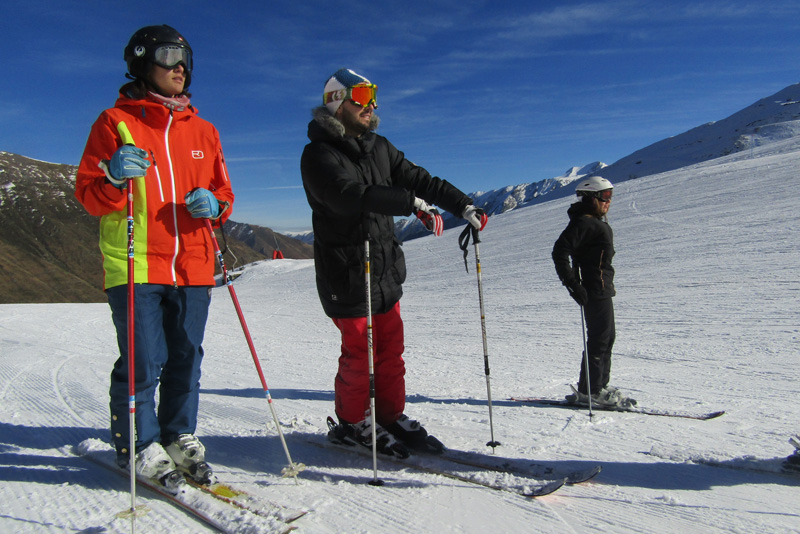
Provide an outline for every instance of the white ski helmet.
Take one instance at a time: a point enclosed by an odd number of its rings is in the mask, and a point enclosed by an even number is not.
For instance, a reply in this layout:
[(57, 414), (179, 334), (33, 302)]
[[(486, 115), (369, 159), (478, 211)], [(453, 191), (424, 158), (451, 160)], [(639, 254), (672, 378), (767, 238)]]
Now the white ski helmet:
[[(593, 176), (582, 180), (576, 188), (576, 193), (580, 196), (590, 196), (594, 193), (614, 188), (613, 184), (608, 180), (600, 176)], [(588, 192), (588, 195), (584, 194)]]

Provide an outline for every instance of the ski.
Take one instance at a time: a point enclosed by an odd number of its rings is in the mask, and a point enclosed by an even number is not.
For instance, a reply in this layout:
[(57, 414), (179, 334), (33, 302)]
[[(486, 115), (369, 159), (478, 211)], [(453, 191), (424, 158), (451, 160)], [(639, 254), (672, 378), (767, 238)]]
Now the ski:
[[(594, 465), (588, 468), (578, 469), (569, 469), (562, 466), (537, 463), (522, 459), (512, 459), (492, 457), (478, 452), (463, 451), (455, 449), (448, 449), (434, 436), (428, 435), (426, 439), (426, 447), (410, 448), (411, 455), (441, 457), (450, 462), (474, 468), (505, 473), (512, 473), (524, 477), (540, 480), (553, 480), (566, 479), (566, 484), (571, 485), (587, 482), (600, 473), (603, 468), (599, 465)], [(327, 421), (329, 430), (333, 429), (336, 425), (335, 419), (329, 417)]]
[(795, 475), (800, 476), (800, 464), (794, 462), (788, 458), (782, 461), (781, 466), (781, 472), (785, 474)]
[[(432, 456), (436, 458), (442, 458), (453, 463), (484, 470), (515, 474), (519, 476), (541, 480), (558, 480), (565, 479), (567, 485), (574, 485), (589, 481), (600, 473), (603, 468), (599, 465), (594, 465), (588, 468), (576, 469), (570, 469), (563, 466), (533, 462), (523, 459), (497, 458), (478, 452), (465, 451), (447, 448), (434, 436), (428, 435), (428, 447), (424, 449), (414, 448), (410, 450), (412, 455)], [(333, 418), (328, 417), (328, 424), (329, 430), (336, 424)]]
[[(633, 413), (645, 415), (684, 418), (699, 420), (709, 420), (722, 416), (726, 411), (717, 411), (702, 413), (697, 413), (685, 411), (644, 408), (636, 406), (630, 407), (613, 407), (597, 405), (595, 404), (592, 409), (599, 411), (622, 412)], [(587, 406), (569, 402), (565, 399), (560, 399), (529, 397), (511, 397), (510, 400), (518, 402), (548, 406), (554, 406), (573, 409), (587, 409)]]
[[(207, 525), (221, 532), (234, 533), (252, 530), (260, 531), (266, 528), (266, 531), (284, 534), (288, 533), (296, 528), (282, 518), (277, 505), (262, 503), (258, 508), (260, 513), (212, 496), (209, 492), (203, 490), (188, 482), (176, 494), (171, 493), (157, 483), (148, 479), (137, 477), (137, 486), (142, 487), (200, 520)], [(115, 453), (110, 446), (98, 439), (89, 439), (72, 448), (72, 453), (108, 470), (118, 475), (128, 481), (131, 473), (118, 467), (115, 461)], [(119, 514), (121, 517), (132, 512), (128, 510)], [(273, 509), (270, 514), (269, 507)], [(137, 506), (137, 512), (141, 507)]]
[(309, 510), (301, 509), (289, 509), (282, 506), (257, 497), (242, 489), (216, 480), (208, 484), (202, 484), (187, 477), (186, 482), (206, 494), (235, 507), (265, 517), (276, 517), (286, 524), (291, 523), (307, 514)]
[[(469, 465), (463, 462), (452, 461), (444, 455), (424, 453), (416, 456), (413, 452), (411, 456), (403, 459), (380, 454), (381, 461), (390, 463), (398, 467), (407, 468), (464, 482), (496, 490), (514, 493), (527, 497), (539, 497), (553, 493), (567, 483), (567, 478), (547, 478), (543, 480), (538, 480), (528, 474), (511, 472), (479, 465)], [(308, 440), (310, 444), (323, 448), (334, 448), (339, 450), (352, 451), (364, 456), (371, 457), (372, 453), (371, 449), (356, 445), (333, 442), (326, 437), (324, 441)]]
[(655, 457), (671, 461), (683, 463), (691, 463), (713, 467), (749, 471), (768, 474), (787, 475), (795, 476), (800, 475), (800, 469), (787, 467), (788, 460), (784, 458), (760, 458), (749, 455), (726, 459), (719, 459), (712, 453), (688, 450), (684, 448), (679, 449), (656, 445), (646, 454)]
[(446, 449), (442, 456), (447, 460), (459, 464), (492, 471), (512, 473), (540, 480), (554, 480), (565, 479), (567, 485), (574, 485), (590, 481), (602, 471), (602, 465), (594, 465), (587, 468), (577, 469), (572, 469), (561, 466), (529, 461), (524, 459), (494, 458), (484, 454), (454, 449)]
[[(417, 470), (463, 482), (478, 485), (495, 490), (511, 492), (529, 498), (545, 496), (553, 493), (567, 483), (567, 478), (549, 479), (543, 482), (524, 475), (479, 467), (474, 467), (477, 471), (462, 470), (466, 467), (473, 467), (461, 463), (457, 464), (463, 469), (444, 467), (437, 461), (420, 461), (423, 457), (413, 455), (405, 459), (397, 459), (390, 457), (380, 457), (399, 466), (410, 467)], [(444, 456), (438, 459), (448, 461)], [(430, 455), (427, 459), (433, 459)], [(346, 445), (341, 446), (351, 448)]]

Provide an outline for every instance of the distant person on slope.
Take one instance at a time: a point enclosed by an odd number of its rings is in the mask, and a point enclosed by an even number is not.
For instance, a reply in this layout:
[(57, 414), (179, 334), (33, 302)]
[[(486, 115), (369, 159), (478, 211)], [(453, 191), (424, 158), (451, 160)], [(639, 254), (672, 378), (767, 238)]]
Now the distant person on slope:
[[(100, 244), (105, 275), (105, 285), (120, 352), (111, 374), (110, 409), (112, 438), (121, 468), (129, 464), (127, 261), (126, 185), (132, 178), (134, 195), (135, 295), (136, 468), (138, 475), (156, 479), (171, 490), (185, 482), (178, 469), (189, 472), (197, 480), (208, 480), (212, 474), (204, 458), (204, 448), (196, 436), (203, 339), (214, 279), (215, 257), (204, 219), (212, 219), (220, 224), (230, 215), (233, 196), (216, 128), (198, 116), (187, 91), (191, 81), (193, 63), (191, 45), (174, 28), (165, 25), (144, 27), (134, 33), (124, 51), (130, 82), (123, 86), (114, 107), (101, 113), (91, 130), (76, 178), (76, 196), (90, 214), (100, 216)], [(123, 121), (127, 127), (136, 146), (124, 145), (117, 127)], [(156, 407), (155, 392), (160, 383), (160, 402)]]
[(592, 404), (600, 406), (629, 406), (637, 404), (635, 400), (623, 397), (618, 389), (608, 385), (610, 376), (612, 349), (615, 339), (615, 324), (612, 298), (616, 294), (613, 282), (614, 274), (612, 259), (615, 253), (613, 242), (613, 233), (606, 216), (610, 206), (614, 186), (600, 175), (581, 180), (576, 189), (576, 193), (580, 200), (569, 207), (568, 212), (570, 221), (554, 245), (552, 256), (558, 276), (574, 300), (580, 305), (586, 321), (589, 377), (586, 376), (586, 367), (582, 360), (578, 385), (567, 399), (580, 404), (588, 404), (590, 394)]
[(417, 215), (430, 230), (439, 235), (442, 230), (440, 214), (431, 205), (437, 205), (465, 219), (478, 229), (487, 223), (483, 211), (473, 206), (470, 198), (445, 180), (432, 176), (424, 169), (412, 163), (384, 137), (373, 132), (378, 126), (376, 86), (352, 70), (340, 69), (325, 82), (322, 97), (323, 105), (313, 110), (313, 118), (308, 127), (309, 144), (305, 147), (301, 161), (302, 178), (308, 201), (313, 211), (314, 251), (317, 289), (324, 310), (341, 332), (341, 354), (335, 382), (335, 411), (340, 423), (328, 434), (333, 441), (372, 447), (368, 363), (365, 275), (365, 240), (370, 239), (371, 261), (371, 301), (373, 315), (376, 439), (378, 450), (385, 454), (406, 457), (413, 448), (441, 448), (441, 443), (428, 438), (427, 432), (419, 423), (405, 416), (405, 393), (404, 335), (399, 303), (406, 274), (404, 255), (394, 235), (394, 216)]

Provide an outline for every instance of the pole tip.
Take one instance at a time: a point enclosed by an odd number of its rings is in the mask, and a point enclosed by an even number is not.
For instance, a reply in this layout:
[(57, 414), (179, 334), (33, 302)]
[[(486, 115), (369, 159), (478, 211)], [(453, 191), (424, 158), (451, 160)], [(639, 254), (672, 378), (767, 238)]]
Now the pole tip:
[(369, 481), (369, 485), (374, 486), (382, 486), (384, 485), (384, 481), (376, 478), (376, 479), (371, 480)]

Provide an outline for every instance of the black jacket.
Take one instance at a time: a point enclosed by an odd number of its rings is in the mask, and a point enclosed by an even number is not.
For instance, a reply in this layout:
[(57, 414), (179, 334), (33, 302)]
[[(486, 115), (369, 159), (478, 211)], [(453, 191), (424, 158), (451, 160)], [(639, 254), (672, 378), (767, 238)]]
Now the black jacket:
[(471, 199), (446, 181), (432, 176), (424, 169), (413, 164), (385, 138), (370, 130), (357, 139), (345, 136), (343, 126), (323, 106), (314, 110), (314, 119), (308, 125), (308, 136), (311, 141), (305, 148), (301, 160), (301, 170), (304, 187), (312, 213), (317, 290), (325, 312), (330, 318), (363, 317), (367, 314), (365, 279), (365, 240), (368, 232), (370, 240), (372, 312), (376, 314), (387, 312), (400, 300), (406, 269), (403, 252), (394, 235), (394, 216), (411, 216), (415, 197), (421, 198), (430, 204), (439, 206), (459, 217)]
[(613, 282), (614, 274), (612, 259), (615, 253), (613, 242), (613, 233), (609, 224), (596, 216), (589, 214), (587, 204), (579, 202), (570, 206), (568, 210), (570, 222), (555, 243), (552, 253), (556, 271), (563, 284), (569, 287), (579, 279), (587, 292), (590, 299), (612, 298), (616, 294)]

